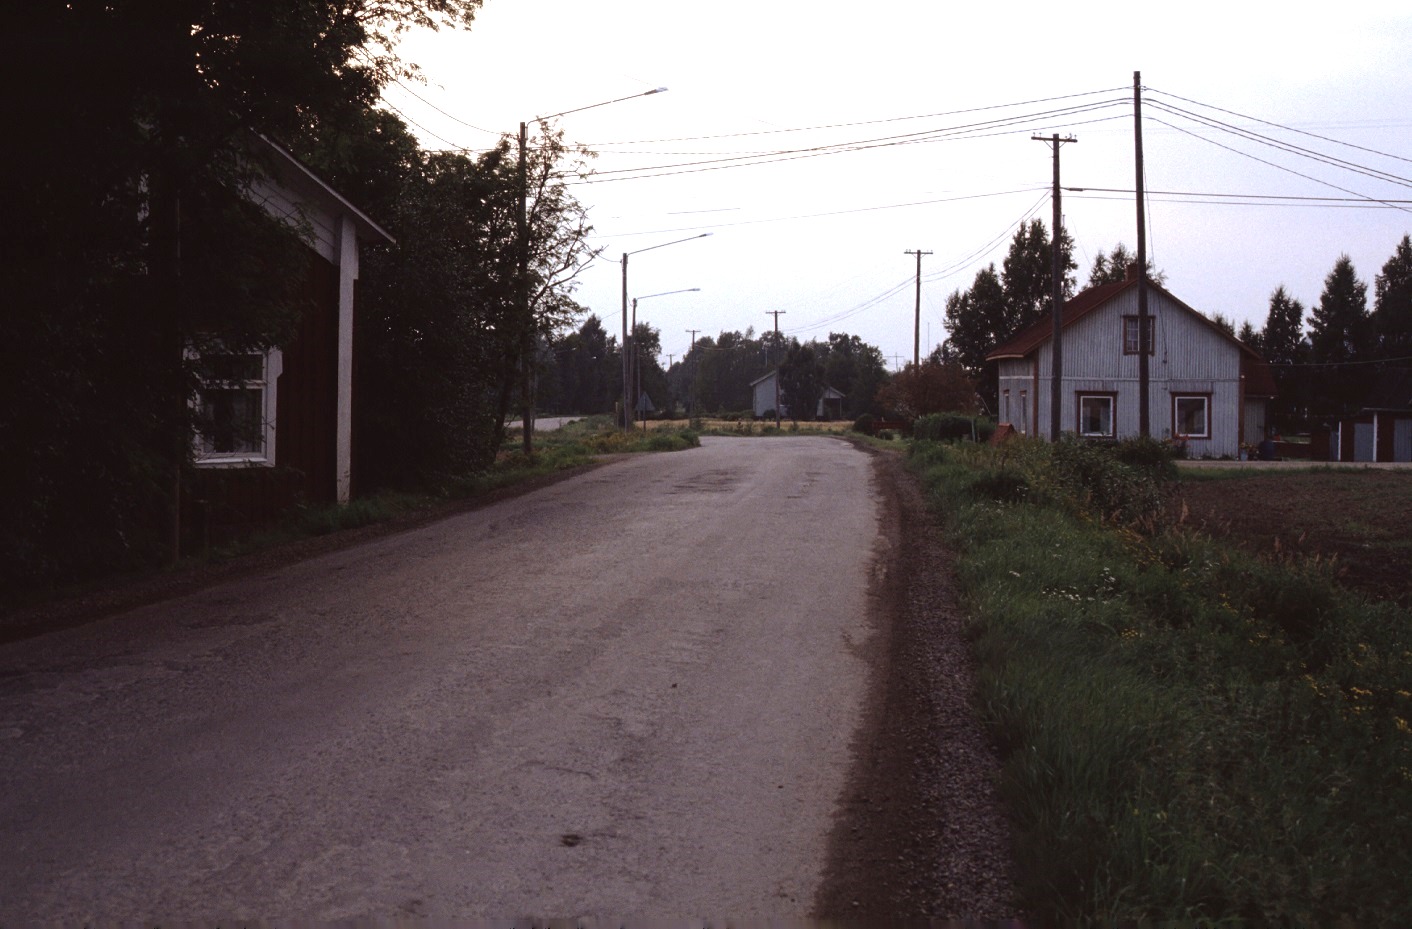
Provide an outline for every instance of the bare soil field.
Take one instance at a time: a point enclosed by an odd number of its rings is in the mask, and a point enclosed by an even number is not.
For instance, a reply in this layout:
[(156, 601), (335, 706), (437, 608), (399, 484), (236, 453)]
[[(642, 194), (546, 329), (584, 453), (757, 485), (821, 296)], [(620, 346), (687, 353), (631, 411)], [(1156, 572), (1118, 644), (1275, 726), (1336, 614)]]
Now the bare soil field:
[(1249, 473), (1225, 472), (1198, 477), (1186, 472), (1174, 490), (1176, 512), (1184, 502), (1188, 512), (1186, 523), (1259, 555), (1319, 557), (1332, 560), (1340, 583), (1367, 596), (1412, 607), (1412, 470), (1327, 469)]

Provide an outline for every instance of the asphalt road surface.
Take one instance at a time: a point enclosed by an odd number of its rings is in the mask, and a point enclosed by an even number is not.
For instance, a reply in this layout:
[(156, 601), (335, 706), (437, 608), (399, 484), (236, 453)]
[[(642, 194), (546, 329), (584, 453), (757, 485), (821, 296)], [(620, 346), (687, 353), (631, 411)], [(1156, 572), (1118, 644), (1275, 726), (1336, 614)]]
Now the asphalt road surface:
[(106, 619), (0, 647), (0, 922), (462, 916), (763, 918), (805, 916), (813, 908), (865, 706), (878, 631), (869, 593), (884, 521), (870, 456), (843, 442), (814, 436), (765, 440), (706, 438), (700, 450), (627, 458), (516, 499)]

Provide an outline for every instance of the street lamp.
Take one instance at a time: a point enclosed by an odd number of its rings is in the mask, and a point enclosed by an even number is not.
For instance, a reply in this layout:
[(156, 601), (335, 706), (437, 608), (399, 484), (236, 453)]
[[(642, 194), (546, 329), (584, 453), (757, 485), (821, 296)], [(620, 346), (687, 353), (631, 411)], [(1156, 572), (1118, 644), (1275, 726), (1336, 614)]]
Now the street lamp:
[(710, 236), (713, 234), (708, 232), (697, 235), (623, 253), (621, 260), (622, 284), (622, 323), (623, 337), (622, 341), (623, 369), (623, 416), (624, 432), (628, 431), (631, 424), (631, 407), (629, 396), (631, 387), (629, 371), (628, 346), (628, 259), (630, 255)]
[[(527, 218), (528, 183), (527, 170), (527, 122), (519, 123), (518, 142), (518, 207), (516, 216), (518, 253), (516, 302), (522, 316), (524, 327), (521, 340), (523, 449), (527, 458), (532, 455), (533, 410), (532, 381), (533, 366), (532, 361), (534, 327), (529, 289), (528, 271), (530, 246)], [(659, 87), (644, 92), (535, 118), (540, 123), (559, 117), (644, 96), (665, 92), (667, 87)]]
[[(638, 301), (663, 296), (691, 292), (700, 292), (700, 287), (689, 288), (651, 294), (632, 298), (632, 330), (633, 336), (632, 367), (634, 374), (634, 390), (640, 399), (642, 394), (641, 385), (641, 370), (638, 361), (638, 354), (636, 342), (636, 312)], [(646, 431), (645, 420), (645, 410), (644, 413), (644, 431)]]

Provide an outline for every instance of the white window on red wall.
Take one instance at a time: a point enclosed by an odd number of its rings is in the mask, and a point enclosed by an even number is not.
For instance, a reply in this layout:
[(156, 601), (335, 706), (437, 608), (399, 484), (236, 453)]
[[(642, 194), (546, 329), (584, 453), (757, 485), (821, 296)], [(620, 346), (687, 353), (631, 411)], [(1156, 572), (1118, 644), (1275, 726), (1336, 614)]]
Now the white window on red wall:
[(267, 353), (236, 353), (206, 352), (193, 357), (197, 386), (192, 402), (194, 426), (193, 442), (196, 464), (201, 466), (268, 465), (274, 464), (276, 383), (280, 365), (280, 352), (272, 351)]
[(1210, 397), (1205, 395), (1173, 395), (1173, 413), (1174, 417), (1173, 434), (1180, 437), (1193, 438), (1209, 438), (1211, 434), (1210, 421)]

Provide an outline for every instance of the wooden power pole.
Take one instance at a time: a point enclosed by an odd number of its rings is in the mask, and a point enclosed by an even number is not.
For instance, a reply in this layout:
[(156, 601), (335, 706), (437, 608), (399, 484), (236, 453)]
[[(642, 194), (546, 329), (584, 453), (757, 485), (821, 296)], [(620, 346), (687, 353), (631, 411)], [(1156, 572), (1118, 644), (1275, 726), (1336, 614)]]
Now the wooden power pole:
[[(776, 361), (774, 376), (776, 426), (779, 427), (781, 422), (780, 405), (780, 385), (781, 363)], [(766, 311), (767, 315), (772, 315), (774, 319), (774, 329), (776, 348), (779, 344), (779, 328), (778, 317), (787, 311)]]
[(916, 256), (914, 335), (914, 367), (920, 367), (920, 306), (921, 284), (921, 263), (923, 255), (932, 255), (931, 251), (913, 250), (908, 250), (903, 253)]
[(1035, 136), (1031, 139), (1052, 144), (1053, 151), (1052, 287), (1052, 343), (1050, 407), (1050, 441), (1058, 441), (1061, 429), (1062, 351), (1063, 266), (1061, 245), (1062, 229), (1062, 214), (1060, 176), (1060, 146), (1066, 142), (1078, 142), (1073, 136), (1061, 139), (1056, 133), (1049, 137)]
[(1137, 291), (1138, 315), (1139, 416), (1139, 435), (1145, 439), (1151, 436), (1149, 404), (1150, 378), (1148, 345), (1151, 334), (1148, 303), (1144, 168), (1142, 135), (1140, 71), (1134, 71), (1134, 102), (1137, 241), (1138, 286)]

